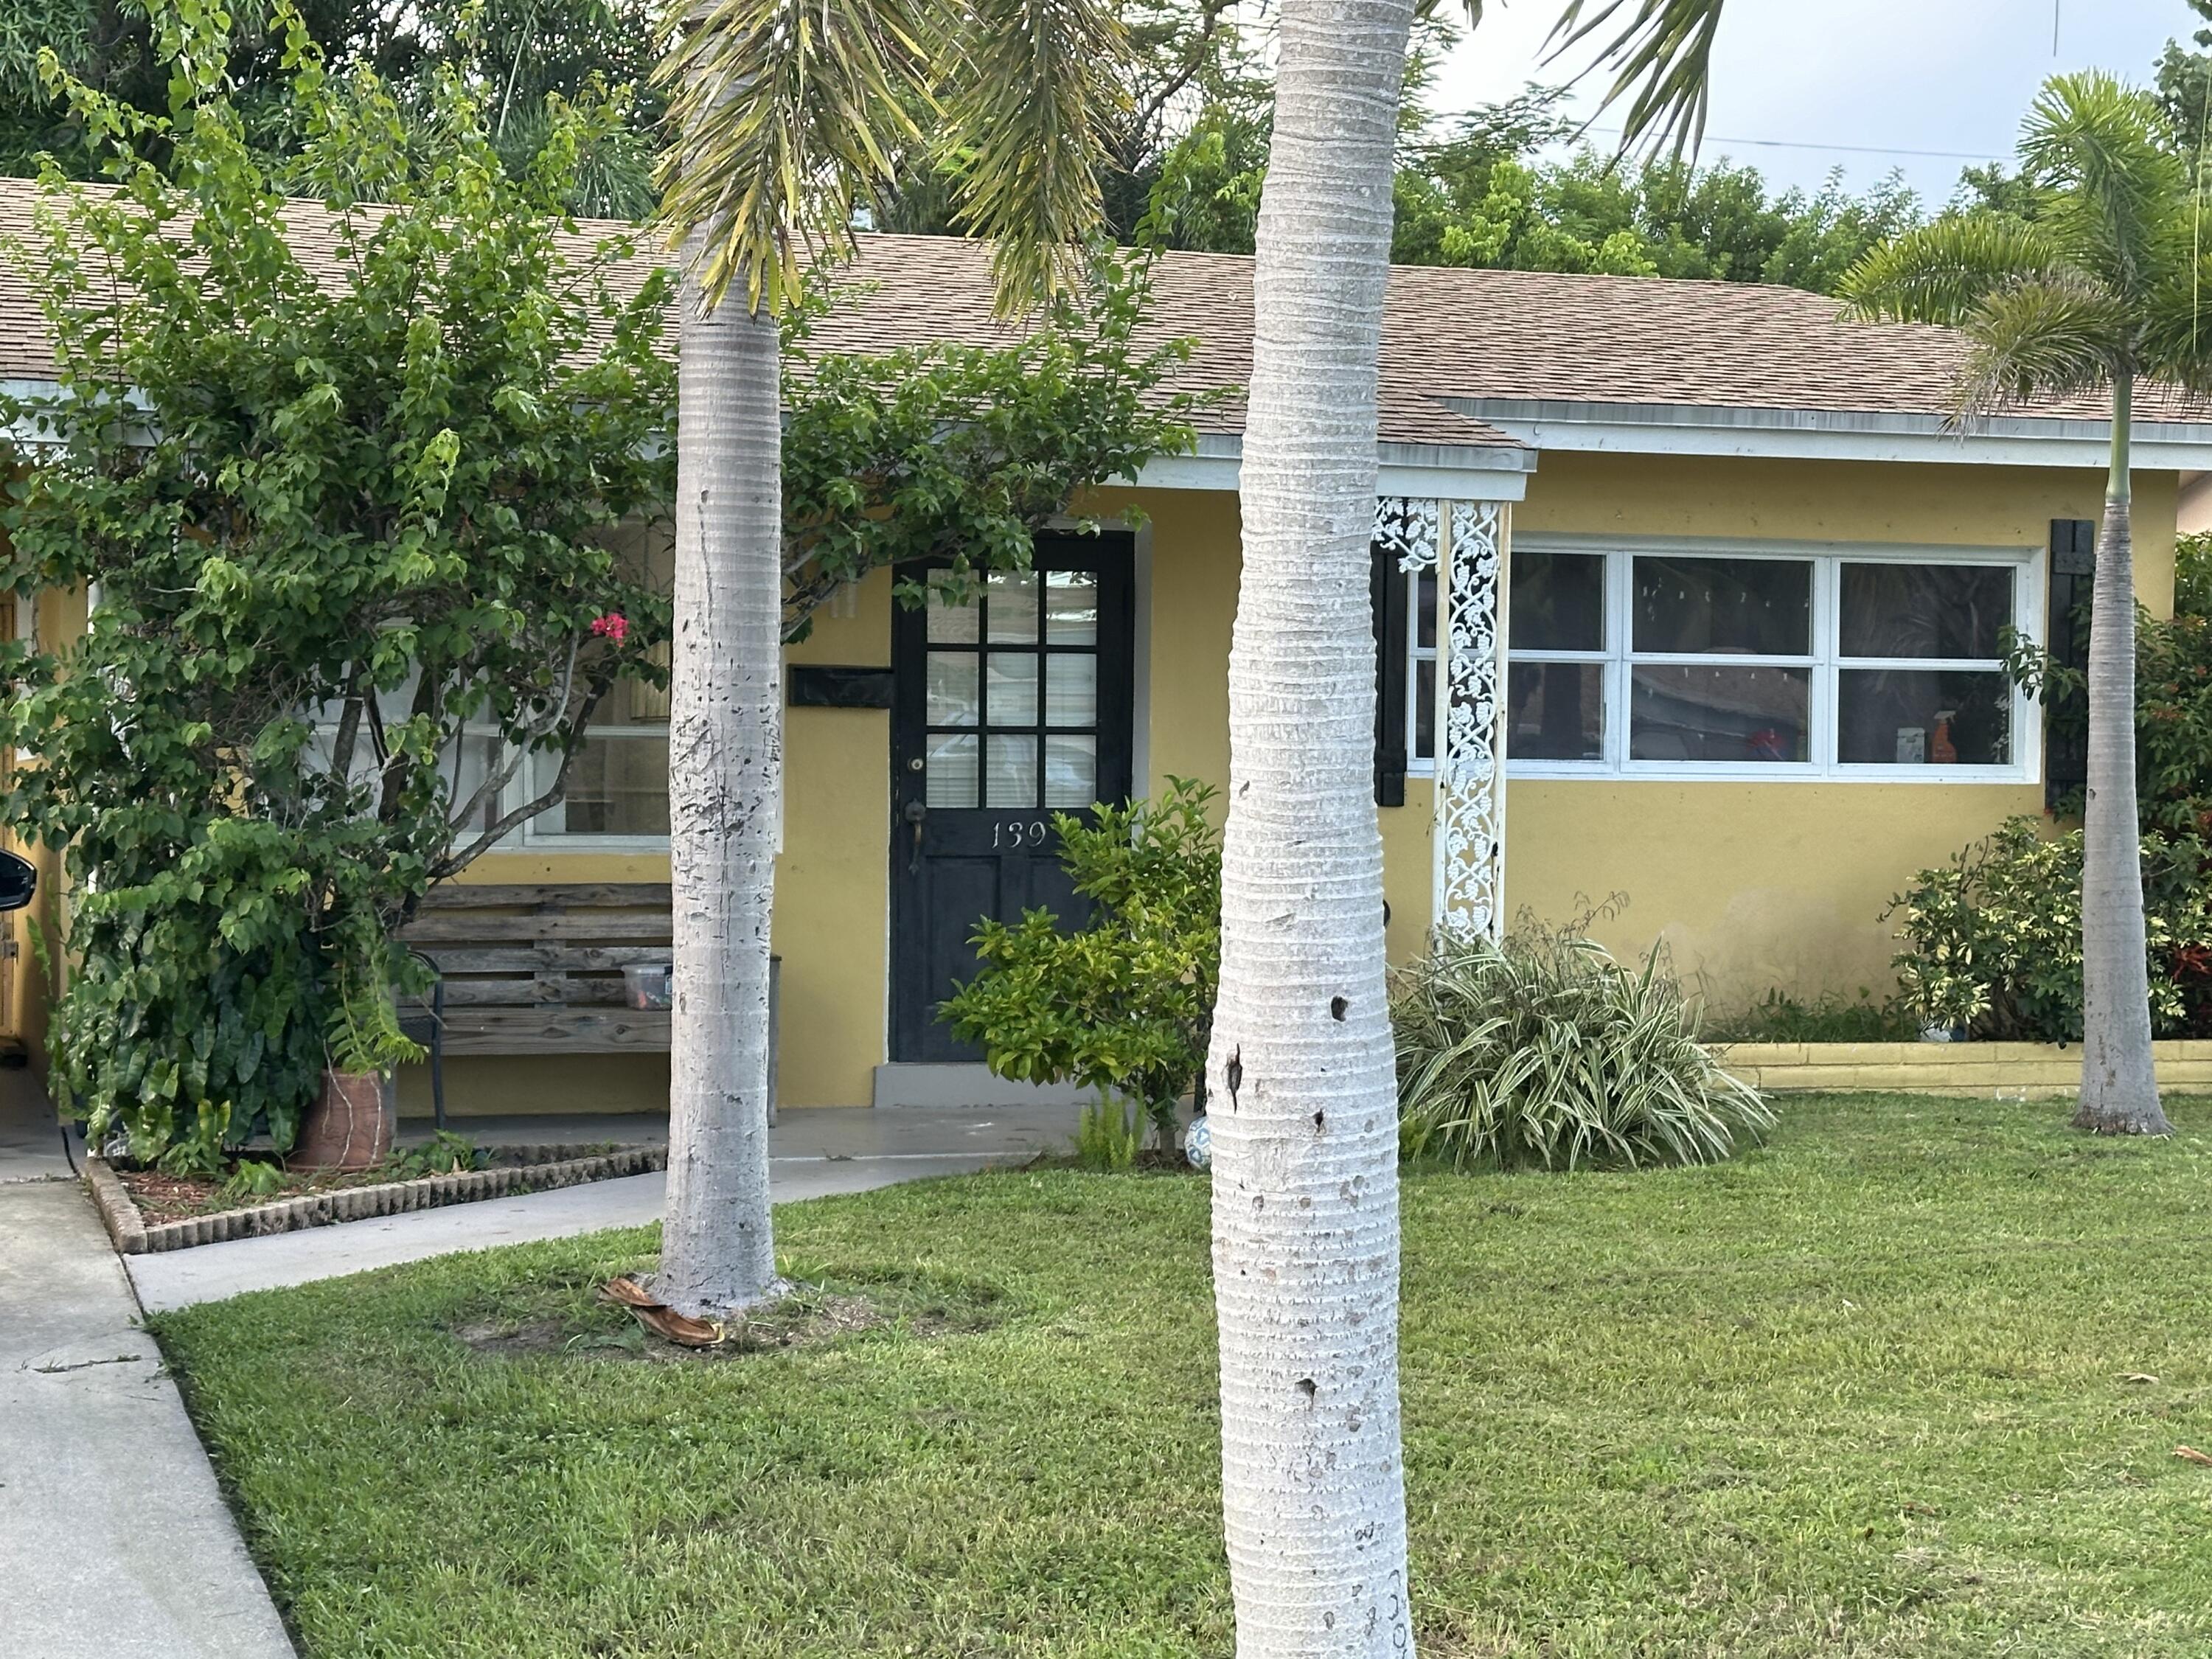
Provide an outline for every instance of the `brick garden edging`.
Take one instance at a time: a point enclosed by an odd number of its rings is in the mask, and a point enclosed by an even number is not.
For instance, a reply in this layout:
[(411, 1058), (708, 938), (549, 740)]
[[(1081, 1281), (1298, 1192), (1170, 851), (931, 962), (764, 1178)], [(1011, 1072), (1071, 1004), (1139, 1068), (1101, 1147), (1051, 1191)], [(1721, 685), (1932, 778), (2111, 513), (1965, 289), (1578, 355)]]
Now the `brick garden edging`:
[(665, 1145), (636, 1146), (599, 1152), (559, 1144), (493, 1149), (526, 1160), (520, 1164), (313, 1194), (243, 1209), (149, 1224), (117, 1173), (99, 1157), (87, 1159), (86, 1176), (94, 1200), (117, 1250), (125, 1255), (155, 1253), (240, 1238), (273, 1235), (340, 1222), (366, 1219), (657, 1171), (666, 1168)]
[[(1715, 1045), (1714, 1051), (1727, 1071), (1765, 1092), (1867, 1091), (2037, 1098), (2073, 1096), (2078, 1090), (2081, 1060), (2079, 1045), (1972, 1042), (1949, 1043), (1906, 1042), (1864, 1043), (1741, 1043)], [(2185, 1092), (2212, 1091), (2212, 1040), (2169, 1040), (2153, 1044), (2158, 1079), (2162, 1087)]]

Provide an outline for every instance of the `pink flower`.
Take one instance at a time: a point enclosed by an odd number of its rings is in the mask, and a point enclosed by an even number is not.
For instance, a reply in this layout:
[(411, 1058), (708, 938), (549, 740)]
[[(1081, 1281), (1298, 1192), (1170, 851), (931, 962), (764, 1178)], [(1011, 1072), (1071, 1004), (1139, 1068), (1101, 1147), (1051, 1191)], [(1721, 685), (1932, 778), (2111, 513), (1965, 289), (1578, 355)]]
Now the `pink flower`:
[(625, 641), (629, 625), (625, 617), (619, 613), (606, 613), (597, 617), (590, 623), (590, 632), (593, 636), (607, 639), (617, 648), (622, 647)]

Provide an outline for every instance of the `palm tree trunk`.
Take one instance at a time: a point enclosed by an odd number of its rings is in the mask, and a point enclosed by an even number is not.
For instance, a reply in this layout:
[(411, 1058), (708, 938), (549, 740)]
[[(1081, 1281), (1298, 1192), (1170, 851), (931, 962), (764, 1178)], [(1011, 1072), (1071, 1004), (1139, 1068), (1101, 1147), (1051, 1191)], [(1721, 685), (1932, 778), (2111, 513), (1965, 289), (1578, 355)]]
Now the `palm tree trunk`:
[(2087, 773), (2082, 897), (2084, 1041), (2076, 1127), (2105, 1133), (2170, 1134), (2172, 1127), (2161, 1110), (2153, 1060), (2135, 761), (2135, 598), (2133, 583), (2130, 465), (2130, 384), (2124, 374), (2116, 378), (2112, 466), (2096, 557), (2087, 686)]
[(671, 1307), (711, 1318), (776, 1295), (768, 1163), (768, 999), (775, 824), (780, 787), (780, 353), (775, 319), (732, 301), (708, 313), (689, 281), (682, 295), (669, 775), (674, 978), (667, 1195), (657, 1295)]
[(1256, 238), (1254, 362), (1242, 473), (1243, 571), (1230, 665), (1231, 784), (1224, 852), (1221, 971), (1207, 1080), (1213, 1140), (1213, 1250), (1220, 1346), (1224, 1511), (1241, 1656), (1251, 1659), (1412, 1654), (1397, 1382), (1398, 1212), (1395, 1078), (1385, 993), (1381, 848), (1372, 793), (1374, 659), (1367, 574), (1376, 478), (1376, 361), (1392, 213), (1392, 159), (1412, 0), (1287, 0), (1281, 11), (1275, 125)]

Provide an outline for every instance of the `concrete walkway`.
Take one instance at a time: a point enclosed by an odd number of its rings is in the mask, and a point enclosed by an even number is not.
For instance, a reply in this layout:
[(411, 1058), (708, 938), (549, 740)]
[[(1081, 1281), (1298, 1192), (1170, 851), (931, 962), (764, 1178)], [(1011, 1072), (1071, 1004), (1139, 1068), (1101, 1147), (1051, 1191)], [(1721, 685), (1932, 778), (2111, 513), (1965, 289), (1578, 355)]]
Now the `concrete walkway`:
[[(266, 1289), (337, 1277), (430, 1256), (651, 1223), (661, 1216), (665, 1177), (658, 1174), (125, 1259), (144, 1307), (155, 1312)], [(962, 1110), (841, 1109), (788, 1109), (771, 1133), (771, 1186), (775, 1202), (862, 1191), (927, 1176), (971, 1173), (989, 1165), (1014, 1164), (1070, 1144), (1078, 1112), (1069, 1106)], [(454, 1129), (481, 1143), (631, 1141), (665, 1138), (665, 1119), (553, 1118), (456, 1121)]]
[(0, 1655), (23, 1659), (292, 1659), (294, 1650), (218, 1490), (212, 1470), (151, 1340), (135, 1324), (139, 1311), (124, 1271), (81, 1187), (72, 1181), (46, 1104), (27, 1072), (0, 1072)]
[(65, 1158), (55, 1115), (35, 1075), (27, 1068), (0, 1068), (0, 1183), (24, 1181), (71, 1178), (72, 1171)]

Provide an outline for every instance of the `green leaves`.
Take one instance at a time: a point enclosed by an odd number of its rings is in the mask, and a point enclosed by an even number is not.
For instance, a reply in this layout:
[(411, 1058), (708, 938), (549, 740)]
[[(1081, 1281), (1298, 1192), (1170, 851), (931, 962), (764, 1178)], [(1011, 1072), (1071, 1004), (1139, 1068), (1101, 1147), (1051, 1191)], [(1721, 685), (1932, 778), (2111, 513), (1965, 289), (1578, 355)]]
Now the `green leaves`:
[(1104, 138), (1127, 113), (1128, 97), (1121, 74), (1131, 50), (1117, 9), (1097, 0), (967, 0), (959, 37), (946, 43), (956, 65), (942, 94), (948, 129), (943, 152), (955, 161), (962, 199), (957, 221), (966, 231), (994, 240), (994, 265), (1001, 310), (1018, 313), (1043, 304), (1083, 276), (1085, 250), (1104, 229), (1100, 179), (1111, 165)]
[[(102, 601), (81, 641), (18, 656), (0, 737), (42, 759), (15, 777), (0, 813), (17, 834), (70, 848), (71, 974), (54, 1019), (57, 1089), (98, 1125), (123, 1127), (139, 1155), (202, 1159), (264, 1127), (283, 1146), (327, 1057), (396, 1058), (386, 992), (406, 974), (387, 941), (422, 893), (543, 806), (604, 696), (622, 678), (665, 682), (653, 647), (668, 633), (668, 597), (642, 555), (617, 559), (618, 537), (650, 543), (672, 486), (673, 370), (659, 349), (672, 284), (661, 273), (640, 279), (623, 239), (592, 246), (563, 235), (552, 179), (507, 171), (470, 88), (446, 78), (424, 126), (400, 125), (373, 77), (323, 80), (298, 42), (295, 101), (309, 138), (296, 163), (265, 163), (243, 143), (239, 113), (220, 93), (199, 95), (170, 121), (159, 169), (112, 143), (124, 193), (86, 192), (54, 178), (23, 249), (59, 357), (59, 395), (5, 414), (42, 421), (57, 441), (15, 484), (2, 581), (19, 595), (98, 585)], [(313, 268), (294, 250), (295, 194), (309, 188), (333, 204), (319, 230), (337, 257)], [(590, 632), (609, 611), (627, 618), (627, 650)], [(562, 118), (582, 134), (603, 116), (580, 108)], [(356, 187), (374, 180), (379, 204), (355, 205)]]
[(1871, 252), (1844, 276), (1838, 291), (1850, 313), (1868, 319), (1894, 319), (1956, 327), (1966, 325), (1990, 295), (2021, 283), (2057, 279), (2066, 270), (2063, 256), (2043, 227), (2008, 217), (1983, 213), (1950, 216), (1908, 231)]
[(2201, 246), (2202, 193), (2175, 153), (2156, 100), (2098, 70), (2048, 81), (2024, 124), (2021, 143), (2024, 195), (2033, 217), (1987, 209), (1950, 216), (1907, 233), (1870, 253), (1846, 275), (1840, 290), (1851, 315), (1934, 323), (1962, 330), (1973, 343), (1957, 392), (1962, 418), (2002, 405), (2106, 387), (2145, 375), (2195, 392), (2212, 384), (2212, 308), (2202, 280), (2212, 269)]
[(1219, 834), (1208, 816), (1215, 791), (1191, 780), (1170, 779), (1170, 791), (1156, 802), (1096, 808), (1091, 824), (1064, 813), (1054, 818), (1064, 866), (1092, 909), (1085, 927), (1065, 933), (1050, 913), (1033, 909), (1012, 927), (985, 919), (974, 939), (985, 969), (939, 1009), (961, 1040), (982, 1045), (987, 1062), (999, 1076), (1039, 1083), (1073, 1082), (1105, 1096), (1132, 1097), (1152, 1114), (1161, 1146), (1171, 1146), (1175, 1104), (1185, 1091), (1200, 1088), (1219, 969)]
[(1055, 299), (1036, 329), (1011, 346), (989, 348), (945, 343), (868, 356), (811, 352), (803, 315), (787, 331), (783, 460), (786, 639), (804, 638), (815, 608), (835, 590), (878, 568), (946, 558), (957, 579), (980, 569), (1027, 567), (1036, 532), (1073, 505), (1081, 489), (1135, 472), (1154, 455), (1187, 452), (1195, 442), (1191, 421), (1207, 398), (1163, 388), (1190, 349), (1181, 340), (1140, 350), (1133, 340), (1149, 298), (1149, 264), (1141, 256), (1103, 257), (1088, 269), (1083, 285)]
[[(1607, 108), (1626, 97), (1622, 146), (1625, 150), (1644, 145), (1670, 149), (1678, 159), (1696, 149), (1703, 133), (1708, 100), (1711, 55), (1724, 0), (1568, 0), (1552, 35), (1554, 58), (1589, 41), (1599, 41), (1597, 62), (1615, 72), (1604, 100)], [(1472, 0), (1469, 11), (1479, 20), (1480, 0)], [(1633, 3), (1633, 14), (1620, 15)]]
[(808, 259), (848, 257), (857, 208), (875, 206), (894, 183), (900, 155), (912, 146), (933, 151), (957, 182), (961, 224), (993, 239), (1001, 309), (1020, 313), (1048, 302), (1074, 281), (1103, 222), (1099, 177), (1109, 163), (1106, 135), (1127, 107), (1121, 77), (1130, 51), (1116, 11), (1097, 0), (972, 0), (934, 9), (909, 0), (718, 0), (702, 9), (675, 9), (687, 31), (656, 76), (670, 93), (668, 123), (676, 136), (659, 168), (662, 213), (710, 304), (738, 289), (749, 311), (781, 312), (801, 299)]
[(1427, 958), (1401, 970), (1393, 990), (1392, 1020), (1397, 1040), (1401, 1146), (1407, 1158), (1440, 1158), (1458, 1167), (1534, 1165), (1559, 1169), (1620, 1164), (1632, 1167), (1719, 1162), (1731, 1154), (1739, 1138), (1755, 1139), (1773, 1125), (1773, 1114), (1756, 1091), (1729, 1076), (1696, 1038), (1694, 1022), (1658, 949), (1638, 968), (1618, 963), (1597, 945), (1574, 933), (1523, 931), (1502, 945), (1480, 935), (1443, 938)]
[[(2078, 1043), (2082, 1037), (2082, 830), (2050, 836), (2038, 818), (2008, 819), (1996, 834), (1966, 848), (1944, 866), (1919, 872), (1885, 914), (1895, 919), (1900, 949), (1893, 958), (1904, 1003), (1929, 1024), (1972, 1026), (1977, 1035), (1996, 1039)], [(2212, 888), (2203, 880), (2208, 846), (2194, 834), (2145, 836), (2142, 854), (2148, 977), (2154, 1026), (2160, 1035), (2179, 1035), (2194, 1014), (2184, 983), (2203, 994), (2208, 939), (2212, 941)]]

